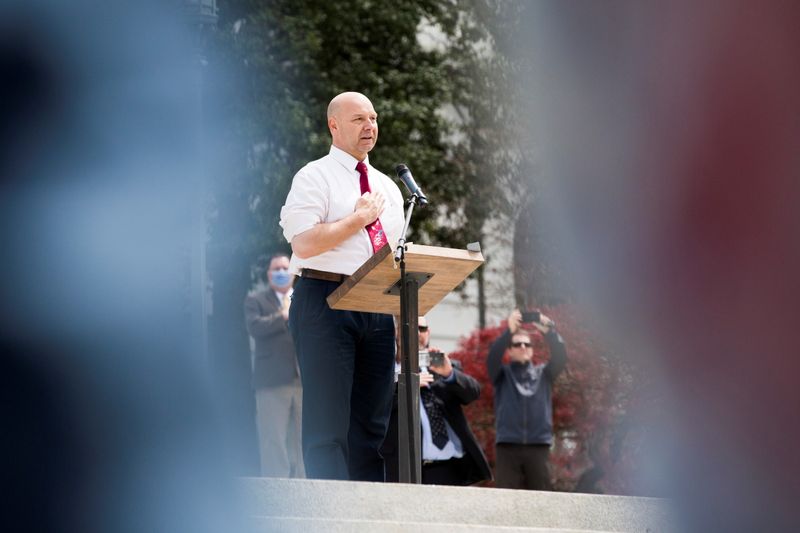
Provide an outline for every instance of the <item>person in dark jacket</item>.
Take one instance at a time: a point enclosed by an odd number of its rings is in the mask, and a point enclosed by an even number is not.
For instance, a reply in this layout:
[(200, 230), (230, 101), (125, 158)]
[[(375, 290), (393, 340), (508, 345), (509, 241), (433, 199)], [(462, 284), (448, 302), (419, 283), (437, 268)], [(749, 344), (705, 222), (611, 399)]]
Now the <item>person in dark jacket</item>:
[[(523, 324), (521, 311), (513, 310), (508, 319), (508, 328), (491, 346), (487, 361), (489, 377), (493, 383), (495, 395), (494, 400), (496, 435), (496, 487), (536, 490), (550, 490), (551, 486), (548, 466), (550, 448), (553, 441), (552, 386), (555, 379), (565, 368), (567, 357), (563, 339), (556, 331), (554, 322), (541, 313), (538, 321)], [(536, 328), (543, 334), (550, 351), (550, 360), (539, 365), (532, 362), (533, 352), (531, 336), (526, 327)], [(510, 364), (502, 364), (502, 358), (507, 349), (510, 356)]]
[(284, 253), (270, 257), (266, 274), (269, 286), (264, 290), (248, 295), (244, 303), (244, 313), (248, 332), (254, 340), (253, 381), (256, 397), (256, 422), (258, 433), (262, 476), (270, 477), (305, 477), (301, 443), (302, 411), (302, 389), (294, 344), (287, 325), (293, 277), (288, 271), (289, 259)]
[[(441, 485), (469, 485), (492, 478), (490, 466), (467, 421), (461, 407), (479, 398), (481, 387), (477, 380), (462, 371), (460, 363), (443, 354), (440, 361), (427, 358), (440, 351), (428, 347), (430, 331), (425, 317), (419, 317), (419, 346), (421, 353), (426, 353), (421, 362), (420, 377), (420, 410), (422, 447), (422, 483)], [(395, 390), (394, 399), (388, 432), (381, 451), (386, 463), (386, 481), (398, 482), (398, 421), (397, 394)]]

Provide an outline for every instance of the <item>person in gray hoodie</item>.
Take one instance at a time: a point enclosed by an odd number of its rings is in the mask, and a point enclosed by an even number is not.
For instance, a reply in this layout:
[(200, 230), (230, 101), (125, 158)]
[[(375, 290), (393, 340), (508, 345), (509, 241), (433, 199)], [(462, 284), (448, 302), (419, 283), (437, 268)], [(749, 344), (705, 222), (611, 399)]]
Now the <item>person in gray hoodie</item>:
[[(550, 448), (553, 442), (552, 385), (557, 376), (565, 369), (567, 359), (566, 350), (563, 340), (556, 330), (554, 321), (541, 313), (532, 313), (538, 320), (523, 323), (523, 314), (515, 309), (508, 318), (508, 329), (491, 345), (487, 361), (488, 373), (494, 388), (494, 400), (496, 441), (496, 487), (535, 490), (551, 490), (548, 465)], [(550, 360), (540, 364), (532, 363), (533, 351), (530, 331), (539, 330), (544, 336), (550, 351)], [(502, 364), (502, 358), (507, 349), (510, 356), (510, 364)]]

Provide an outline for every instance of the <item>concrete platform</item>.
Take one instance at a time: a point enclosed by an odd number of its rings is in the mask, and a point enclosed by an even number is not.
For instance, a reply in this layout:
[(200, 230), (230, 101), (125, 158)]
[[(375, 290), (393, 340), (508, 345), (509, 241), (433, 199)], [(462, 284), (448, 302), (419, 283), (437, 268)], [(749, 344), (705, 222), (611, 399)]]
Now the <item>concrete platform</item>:
[(244, 478), (241, 482), (243, 497), (257, 532), (399, 532), (424, 530), (433, 533), (455, 532), (522, 531), (534, 533), (618, 532), (635, 533), (671, 533), (679, 530), (668, 502), (662, 499), (498, 489), (316, 480)]

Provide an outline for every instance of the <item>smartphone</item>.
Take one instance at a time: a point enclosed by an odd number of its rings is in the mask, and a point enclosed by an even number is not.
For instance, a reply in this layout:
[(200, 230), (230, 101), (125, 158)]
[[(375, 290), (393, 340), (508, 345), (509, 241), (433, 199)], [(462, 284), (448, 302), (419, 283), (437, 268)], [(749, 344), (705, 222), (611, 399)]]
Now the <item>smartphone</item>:
[(445, 354), (443, 352), (433, 351), (429, 351), (430, 361), (430, 366), (440, 366), (444, 365), (444, 358)]
[(421, 369), (423, 367), (428, 367), (430, 363), (430, 355), (429, 350), (425, 349), (423, 350), (419, 350), (418, 355), (418, 363)]
[(540, 323), (541, 315), (540, 311), (527, 311), (521, 313), (522, 317), (522, 322), (527, 323)]

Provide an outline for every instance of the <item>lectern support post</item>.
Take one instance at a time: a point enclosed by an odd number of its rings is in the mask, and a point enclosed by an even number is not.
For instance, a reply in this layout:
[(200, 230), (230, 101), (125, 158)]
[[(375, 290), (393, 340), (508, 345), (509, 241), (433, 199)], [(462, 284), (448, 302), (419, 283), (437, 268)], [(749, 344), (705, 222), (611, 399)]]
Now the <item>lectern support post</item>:
[(401, 319), (401, 372), (398, 378), (398, 420), (399, 482), (421, 484), (421, 444), (419, 404), (419, 389), (420, 381), (418, 355), (418, 303), (419, 283), (413, 276), (406, 276), (405, 267), (405, 258), (401, 256), (400, 266), (401, 270), (401, 290), (400, 297)]
[(419, 281), (413, 277), (406, 274), (405, 249), (406, 238), (413, 210), (419, 199), (415, 193), (409, 198), (404, 227), (395, 252), (395, 261), (400, 263), (401, 372), (398, 379), (398, 422), (399, 482), (421, 484), (421, 438), (419, 404), (419, 385), (420, 381), (418, 353), (418, 307)]

